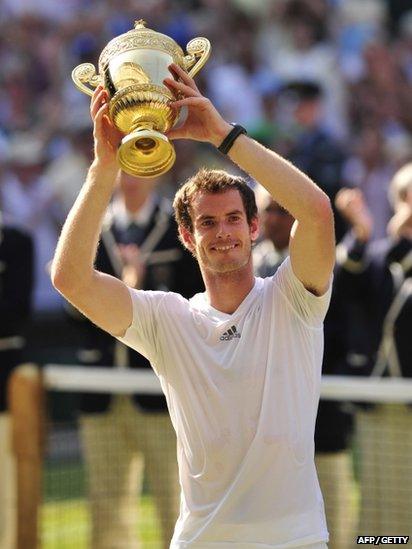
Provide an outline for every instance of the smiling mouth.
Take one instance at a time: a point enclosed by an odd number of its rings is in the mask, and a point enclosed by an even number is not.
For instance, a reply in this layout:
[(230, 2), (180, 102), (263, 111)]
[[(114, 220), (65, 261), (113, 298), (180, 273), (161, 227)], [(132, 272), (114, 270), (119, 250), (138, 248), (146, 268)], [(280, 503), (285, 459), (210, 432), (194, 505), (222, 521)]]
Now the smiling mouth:
[(234, 249), (239, 245), (237, 244), (230, 244), (232, 245), (218, 246), (214, 246), (210, 248), (215, 251), (222, 252), (229, 251)]

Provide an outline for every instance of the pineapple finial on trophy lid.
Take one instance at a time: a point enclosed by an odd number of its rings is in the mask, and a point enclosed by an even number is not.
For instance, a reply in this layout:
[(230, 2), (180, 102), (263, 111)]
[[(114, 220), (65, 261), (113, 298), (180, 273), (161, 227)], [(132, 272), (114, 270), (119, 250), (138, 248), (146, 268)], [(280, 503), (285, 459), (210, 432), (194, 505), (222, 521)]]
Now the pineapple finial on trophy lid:
[(145, 29), (147, 24), (147, 22), (145, 20), (141, 19), (134, 21), (134, 28), (137, 29)]

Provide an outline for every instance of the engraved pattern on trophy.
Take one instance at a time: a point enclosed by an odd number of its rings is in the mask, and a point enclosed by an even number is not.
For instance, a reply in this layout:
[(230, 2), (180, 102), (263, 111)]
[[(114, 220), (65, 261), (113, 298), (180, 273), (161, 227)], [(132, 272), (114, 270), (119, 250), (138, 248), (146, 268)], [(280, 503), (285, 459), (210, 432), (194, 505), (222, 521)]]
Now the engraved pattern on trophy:
[(92, 95), (93, 91), (85, 83), (97, 86), (101, 81), (109, 94), (109, 115), (115, 126), (125, 135), (119, 147), (117, 157), (121, 169), (130, 174), (142, 177), (155, 177), (169, 170), (175, 161), (175, 153), (174, 146), (165, 135), (180, 119), (181, 113), (171, 108), (170, 103), (176, 99), (172, 92), (163, 84), (164, 79), (170, 76), (169, 65), (174, 62), (186, 70), (190, 69), (190, 75), (197, 73), (207, 60), (210, 53), (210, 42), (204, 38), (197, 38), (190, 41), (187, 47), (188, 55), (184, 56), (183, 49), (171, 38), (147, 28), (144, 20), (138, 20), (133, 29), (111, 40), (102, 51), (99, 58), (99, 67), (100, 75), (96, 75), (94, 65), (84, 64), (75, 68), (72, 75), (76, 85), (83, 92)]
[(169, 106), (169, 102), (174, 100), (173, 94), (162, 86), (154, 84), (138, 84), (138, 90), (136, 85), (132, 85), (117, 92), (110, 105), (110, 116), (118, 128), (125, 133), (129, 133), (139, 128), (164, 132), (171, 128), (174, 122), (176, 115)]
[(180, 47), (176, 44), (174, 45), (167, 40), (149, 35), (150, 36), (141, 36), (131, 37), (126, 40), (120, 41), (117, 38), (105, 48), (99, 60), (99, 66), (105, 64), (112, 57), (123, 52), (136, 49), (144, 49), (157, 50), (169, 53), (174, 59), (176, 63), (182, 64), (183, 53)]

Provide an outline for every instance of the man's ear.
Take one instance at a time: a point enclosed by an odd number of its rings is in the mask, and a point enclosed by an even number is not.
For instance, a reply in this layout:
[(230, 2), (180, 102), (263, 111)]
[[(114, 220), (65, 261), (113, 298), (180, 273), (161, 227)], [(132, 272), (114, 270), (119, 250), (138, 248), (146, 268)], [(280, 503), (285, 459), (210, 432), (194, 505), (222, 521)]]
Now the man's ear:
[(259, 217), (255, 216), (257, 217), (253, 217), (250, 223), (250, 231), (251, 241), (254, 242), (258, 239), (260, 231)]
[(179, 226), (179, 231), (180, 239), (184, 246), (192, 253), (194, 253), (195, 249), (192, 233), (186, 228), (182, 226)]

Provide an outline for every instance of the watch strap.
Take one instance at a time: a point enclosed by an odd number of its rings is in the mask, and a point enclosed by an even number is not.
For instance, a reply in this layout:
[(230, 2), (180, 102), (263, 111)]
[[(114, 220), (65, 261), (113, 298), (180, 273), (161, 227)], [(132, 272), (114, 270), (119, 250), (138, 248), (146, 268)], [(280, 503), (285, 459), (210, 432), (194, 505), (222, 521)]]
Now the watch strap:
[(218, 148), (221, 153), (226, 154), (229, 152), (235, 141), (239, 136), (243, 134), (247, 134), (247, 130), (242, 126), (238, 124), (232, 123), (233, 128), (225, 138)]

